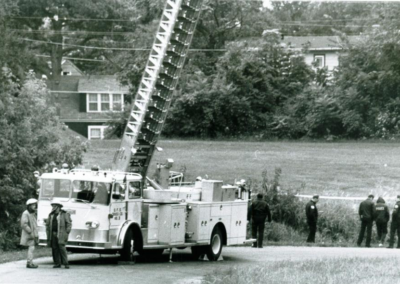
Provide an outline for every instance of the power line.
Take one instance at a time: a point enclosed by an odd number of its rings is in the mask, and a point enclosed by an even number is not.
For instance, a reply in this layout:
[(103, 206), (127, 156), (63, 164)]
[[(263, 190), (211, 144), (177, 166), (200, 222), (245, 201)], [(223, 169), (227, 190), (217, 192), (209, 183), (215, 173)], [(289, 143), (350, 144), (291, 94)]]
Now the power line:
[(297, 23), (299, 24), (293, 23), (280, 23), (281, 25), (288, 26), (306, 26), (313, 27), (329, 27), (327, 26), (336, 27), (349, 27), (364, 28), (369, 26), (367, 25), (347, 25), (329, 24), (307, 24)]
[(15, 32), (23, 33), (40, 34), (44, 33), (61, 34), (65, 34), (72, 35), (76, 34), (81, 35), (88, 35), (86, 34), (95, 35), (123, 35), (127, 34), (134, 35), (138, 33), (132, 32), (116, 32), (112, 31), (108, 32), (104, 32), (86, 31), (63, 31), (43, 30), (34, 30), (14, 29), (10, 29), (10, 31)]
[[(107, 62), (106, 60), (92, 59), (79, 58), (73, 57), (61, 57), (64, 59), (70, 60), (85, 61), (102, 62)], [(35, 54), (36, 57), (42, 57), (49, 58), (52, 56), (47, 55)]]
[[(113, 19), (95, 18), (59, 18), (60, 21), (95, 21), (114, 22), (133, 22), (136, 20), (134, 19), (116, 19), (118, 18)], [(24, 16), (18, 16), (14, 17), (6, 17), (4, 18), (13, 19), (38, 19), (42, 20), (45, 18), (49, 18), (46, 16), (47, 17), (42, 17)]]
[[(70, 44), (66, 44), (54, 42), (50, 42), (38, 40), (34, 40), (25, 38), (19, 38), (19, 39), (24, 41), (40, 43), (47, 44), (63, 46), (67, 46), (81, 48), (93, 49), (104, 50), (110, 50), (131, 51), (149, 51), (152, 49), (146, 48), (110, 48), (106, 47), (86, 46)], [(190, 49), (187, 51), (196, 52), (203, 52), (214, 51), (223, 52), (227, 50), (225, 49)]]
[(113, 50), (132, 51), (150, 51), (150, 49), (144, 48), (109, 48), (103, 47), (89, 46), (85, 46), (79, 45), (69, 44), (54, 42), (50, 42), (38, 40), (34, 40), (25, 38), (19, 38), (24, 41), (40, 43), (47, 44), (63, 46), (75, 47), (80, 48), (94, 49), (103, 50)]

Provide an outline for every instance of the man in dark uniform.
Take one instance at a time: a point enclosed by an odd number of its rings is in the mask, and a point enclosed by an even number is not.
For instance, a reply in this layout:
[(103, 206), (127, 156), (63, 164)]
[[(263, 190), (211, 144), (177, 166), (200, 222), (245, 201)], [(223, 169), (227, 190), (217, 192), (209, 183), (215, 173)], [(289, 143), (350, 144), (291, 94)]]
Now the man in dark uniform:
[(397, 231), (398, 242), (397, 243), (397, 248), (400, 248), (400, 195), (398, 195), (397, 198), (396, 203), (392, 212), (392, 219), (390, 229), (390, 234), (389, 247), (387, 248), (393, 248), (394, 243), (394, 239), (396, 231)]
[(318, 208), (317, 210), (316, 204), (319, 200), (319, 196), (318, 195), (314, 195), (310, 201), (306, 204), (306, 211), (307, 223), (309, 227), (309, 234), (307, 240), (308, 243), (315, 243), (315, 236), (317, 228), (318, 212)]
[[(263, 199), (263, 194), (258, 192), (257, 196), (257, 200), (253, 202), (249, 209), (249, 216), (252, 221), (252, 238), (257, 239), (257, 240), (253, 245), (253, 247), (263, 248), (263, 242), (265, 222), (268, 217), (268, 222), (272, 221), (271, 213), (268, 204)], [(258, 237), (257, 235), (258, 232)]]
[(390, 217), (390, 213), (388, 207), (385, 203), (385, 200), (381, 197), (379, 197), (375, 206), (375, 217), (374, 217), (376, 225), (379, 243), (379, 247), (382, 247), (384, 243), (387, 233), (387, 225), (389, 221)]
[(375, 214), (375, 206), (373, 202), (374, 198), (374, 195), (370, 194), (367, 199), (362, 202), (361, 203), (359, 207), (359, 214), (361, 222), (361, 227), (358, 239), (356, 244), (360, 247), (363, 240), (365, 232), (366, 229), (367, 231), (366, 243), (366, 247), (370, 247), (372, 230), (373, 222)]

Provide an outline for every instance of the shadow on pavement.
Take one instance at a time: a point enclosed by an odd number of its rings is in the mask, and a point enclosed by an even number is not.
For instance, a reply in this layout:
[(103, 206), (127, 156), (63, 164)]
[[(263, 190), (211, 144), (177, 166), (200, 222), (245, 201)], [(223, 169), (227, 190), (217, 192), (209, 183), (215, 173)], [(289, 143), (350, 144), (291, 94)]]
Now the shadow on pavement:
[[(91, 255), (86, 258), (85, 255), (79, 254), (80, 258), (78, 259), (73, 259), (73, 258), (69, 261), (71, 265), (111, 265), (126, 264), (126, 262), (121, 262), (118, 256), (114, 255), (103, 255), (98, 257)], [(145, 264), (149, 263), (156, 264), (169, 264), (169, 256), (168, 252), (163, 254), (158, 256), (145, 256), (137, 255), (135, 261), (131, 264)], [(194, 260), (191, 254), (182, 252), (178, 252), (173, 254), (172, 261), (173, 263), (177, 262), (186, 263), (191, 263), (195, 262), (204, 263), (210, 263), (209, 261), (199, 260)], [(231, 262), (240, 261), (240, 258), (230, 256), (228, 257), (223, 257), (223, 262)], [(71, 254), (70, 256), (79, 255), (77, 254)]]

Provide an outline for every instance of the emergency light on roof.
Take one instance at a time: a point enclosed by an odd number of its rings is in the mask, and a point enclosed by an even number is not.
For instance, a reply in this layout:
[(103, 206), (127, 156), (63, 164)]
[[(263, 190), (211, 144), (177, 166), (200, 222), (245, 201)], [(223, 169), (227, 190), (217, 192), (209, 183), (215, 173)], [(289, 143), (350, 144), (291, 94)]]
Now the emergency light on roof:
[(99, 166), (93, 166), (91, 169), (91, 171), (95, 171), (98, 172), (99, 170)]

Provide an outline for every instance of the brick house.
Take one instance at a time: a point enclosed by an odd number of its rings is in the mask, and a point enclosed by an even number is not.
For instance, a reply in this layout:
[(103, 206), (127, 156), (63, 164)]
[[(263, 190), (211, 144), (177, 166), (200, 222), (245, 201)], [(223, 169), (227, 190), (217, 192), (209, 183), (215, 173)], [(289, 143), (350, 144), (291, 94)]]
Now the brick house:
[(110, 120), (112, 113), (123, 112), (125, 103), (128, 99), (129, 87), (120, 84), (116, 76), (109, 75), (75, 76), (70, 75), (66, 76), (62, 76), (59, 81), (49, 81), (48, 86), (52, 93), (55, 100), (58, 104), (57, 110), (61, 121), (65, 123), (70, 129), (90, 139), (103, 139), (106, 126), (106, 122)]

